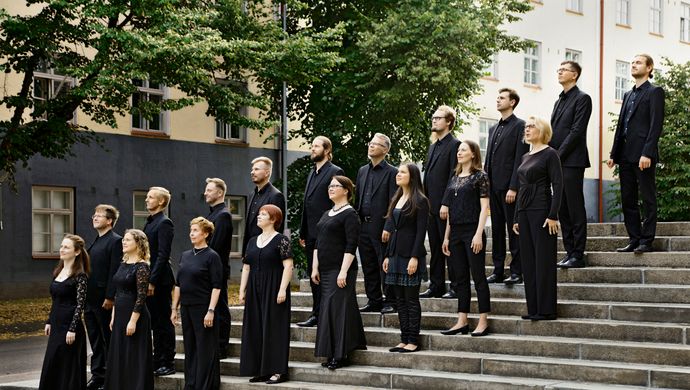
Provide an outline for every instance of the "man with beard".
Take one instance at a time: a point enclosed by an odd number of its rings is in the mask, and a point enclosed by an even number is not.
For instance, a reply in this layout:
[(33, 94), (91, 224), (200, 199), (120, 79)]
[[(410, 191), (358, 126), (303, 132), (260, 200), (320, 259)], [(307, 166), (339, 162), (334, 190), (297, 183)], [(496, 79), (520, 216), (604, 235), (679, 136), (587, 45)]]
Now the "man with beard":
[[(242, 253), (245, 254), (246, 248), (248, 243), (251, 238), (259, 235), (263, 232), (257, 225), (257, 216), (261, 207), (267, 204), (278, 206), (285, 217), (286, 209), (285, 199), (282, 193), (274, 186), (270, 183), (270, 179), (272, 172), (272, 160), (267, 157), (262, 156), (252, 160), (251, 179), (256, 186), (250, 198), (245, 220), (245, 226)], [(284, 230), (284, 217), (278, 230), (281, 234)]]
[[(318, 136), (312, 141), (311, 152), (311, 159), (315, 165), (308, 177), (304, 194), (302, 216), (300, 228), (300, 245), (305, 248), (307, 259), (307, 274), (312, 275), (313, 253), (317, 237), (317, 224), (324, 212), (334, 206), (328, 195), (328, 186), (333, 176), (338, 175), (344, 175), (344, 171), (332, 163), (332, 143), (326, 136)], [(296, 324), (302, 327), (314, 327), (318, 322), (319, 309), (321, 296), (320, 286), (310, 281), (313, 299), (313, 305), (310, 317), (305, 321)]]
[(221, 284), (221, 291), (218, 303), (215, 309), (219, 332), (219, 358), (223, 359), (227, 357), (227, 349), (229, 341), (231, 323), (231, 319), (228, 304), (227, 282), (230, 275), (229, 257), (230, 255), (233, 231), (232, 217), (225, 203), (225, 196), (227, 189), (226, 183), (221, 178), (207, 178), (204, 195), (206, 203), (209, 205), (210, 209), (207, 219), (214, 224), (213, 234), (208, 238), (208, 246), (216, 252), (220, 257), (223, 269), (223, 280)]

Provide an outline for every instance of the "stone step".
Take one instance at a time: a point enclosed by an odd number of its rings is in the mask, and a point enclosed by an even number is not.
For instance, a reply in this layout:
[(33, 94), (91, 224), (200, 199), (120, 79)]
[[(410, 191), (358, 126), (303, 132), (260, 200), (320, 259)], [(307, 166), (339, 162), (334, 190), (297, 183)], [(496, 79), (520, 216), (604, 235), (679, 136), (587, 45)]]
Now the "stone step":
[[(588, 237), (586, 244), (586, 252), (602, 251), (609, 252), (614, 251), (618, 248), (626, 246), (630, 240), (626, 237), (610, 237)], [(652, 245), (655, 251), (659, 251), (663, 252), (670, 251), (690, 251), (690, 236), (657, 236)], [(558, 241), (558, 251), (564, 251), (562, 240), (559, 236)], [(487, 251), (492, 251), (492, 241), (490, 237), (487, 240)]]
[[(629, 237), (623, 223), (589, 223), (587, 226), (587, 233), (588, 237), (607, 236), (612, 236)], [(656, 234), (660, 236), (690, 236), (690, 222), (657, 222)]]
[[(269, 385), (263, 382), (255, 383), (248, 383), (249, 377), (244, 377), (225, 375), (221, 375), (221, 381), (220, 390), (241, 390), (270, 389), (295, 390), (293, 389), (304, 390), (321, 390), (324, 388), (323, 384), (311, 382), (290, 380), (287, 382)], [(184, 373), (179, 373), (164, 377), (159, 377), (155, 379), (155, 390), (184, 390)], [(355, 389), (372, 390), (377, 388), (370, 387), (354, 386), (332, 384), (328, 385), (329, 390), (351, 390)], [(183, 359), (179, 354), (176, 358)]]
[[(637, 255), (633, 253), (620, 253), (613, 251), (604, 251), (600, 252), (587, 252), (587, 262), (590, 267), (649, 267), (672, 268), (686, 268), (690, 266), (690, 252), (686, 251), (670, 252), (654, 252), (641, 254)], [(487, 266), (493, 266), (492, 255), (489, 250), (486, 257), (486, 262)], [(565, 252), (560, 251), (557, 256), (557, 260), (561, 259), (565, 256)], [(506, 253), (506, 264), (509, 264), (511, 257), (510, 253)]]

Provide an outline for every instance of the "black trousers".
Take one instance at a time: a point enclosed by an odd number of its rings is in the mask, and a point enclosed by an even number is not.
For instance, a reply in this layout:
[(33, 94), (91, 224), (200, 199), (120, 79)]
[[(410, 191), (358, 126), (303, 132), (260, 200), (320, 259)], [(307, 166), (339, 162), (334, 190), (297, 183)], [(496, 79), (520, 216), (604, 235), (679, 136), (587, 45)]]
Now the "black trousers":
[(490, 312), (490, 292), (485, 273), (485, 259), (486, 237), (482, 232), (483, 249), (476, 255), (471, 248), (471, 242), (477, 228), (477, 224), (462, 224), (458, 225), (451, 225), (449, 241), (449, 249), (451, 254), (448, 259), (450, 268), (450, 264), (454, 264), (452, 268), (457, 273), (455, 278), (458, 282), (458, 286), (456, 292), (458, 296), (458, 312), (465, 313), (469, 313), (470, 309), (471, 296), (470, 275), (471, 273), (477, 295), (480, 314)]
[(204, 327), (203, 321), (208, 309), (208, 305), (182, 305), (180, 312), (182, 326), (185, 358), (184, 363), (185, 390), (214, 390), (220, 388), (220, 373), (218, 355), (218, 321), (214, 318), (214, 325), (209, 328)]
[(151, 321), (153, 336), (153, 361), (154, 369), (162, 367), (174, 367), (175, 345), (175, 328), (170, 320), (172, 299), (171, 295), (172, 289), (172, 285), (168, 286), (155, 286), (154, 295), (147, 297), (146, 304), (151, 316)]
[(494, 266), (493, 273), (500, 276), (504, 275), (504, 271), (506, 254), (506, 228), (508, 233), (508, 243), (511, 254), (510, 274), (522, 275), (522, 268), (520, 260), (519, 245), (519, 241), (512, 229), (516, 203), (507, 204), (505, 201), (507, 190), (490, 191), (490, 202), (492, 229), (492, 258)]
[(315, 284), (311, 279), (311, 276), (313, 268), (313, 254), (315, 243), (314, 241), (307, 241), (305, 247), (306, 254), (307, 258), (307, 271), (310, 282), (311, 291), (313, 300), (312, 305), (312, 311), (311, 315), (318, 318), (319, 314), (321, 298), (321, 287), (319, 284)]
[(561, 206), (559, 212), (559, 216), (562, 232), (564, 246), (568, 255), (580, 258), (584, 255), (587, 238), (587, 220), (583, 190), (584, 172), (585, 168), (562, 167), (564, 185)]
[(397, 300), (397, 305), (401, 334), (401, 342), (405, 344), (414, 344), (418, 346), (421, 322), (421, 307), (419, 297), (420, 286), (400, 286), (396, 285), (391, 287), (393, 287)]
[[(445, 274), (446, 258), (442, 251), (443, 238), (445, 233), (446, 221), (441, 219), (438, 214), (430, 214), (428, 221), (428, 227), (427, 231), (429, 240), (430, 250), (430, 268), (429, 277), (430, 281), (429, 288), (436, 295), (442, 294), (446, 291), (445, 284)], [(448, 267), (450, 282), (450, 288), (456, 292), (457, 283), (454, 279), (455, 272), (453, 272), (451, 264), (449, 262)]]
[(91, 364), (91, 369), (92, 379), (102, 383), (105, 379), (107, 355), (108, 355), (108, 349), (111, 333), (109, 326), (112, 310), (106, 310), (101, 307), (102, 301), (98, 302), (88, 303), (85, 305), (84, 318), (89, 340), (92, 349)]
[(384, 303), (395, 305), (394, 291), (389, 286), (385, 284), (385, 274), (382, 267), (384, 257), (383, 250), (383, 245), (381, 241), (381, 232), (374, 229), (374, 225), (370, 222), (362, 222), (358, 246), (358, 250), (364, 278), (365, 289), (369, 304), (380, 305)]
[(523, 275), (528, 315), (557, 315), (557, 269), (556, 265), (557, 249), (557, 235), (549, 235), (548, 228), (543, 226), (548, 215), (548, 210), (526, 210), (518, 212), (519, 236), (522, 255)]
[[(654, 240), (657, 221), (657, 196), (655, 176), (656, 168), (655, 163), (648, 168), (641, 171), (638, 166), (639, 162), (632, 163), (622, 162), (619, 165), (620, 184), (622, 203), (622, 209), (626, 228), (631, 242), (635, 243), (651, 245)], [(641, 222), (641, 213), (639, 207), (639, 201), (640, 197), (642, 198), (644, 217)]]
[(226, 354), (229, 342), (230, 335), (231, 321), (228, 300), (228, 283), (227, 283), (230, 273), (229, 265), (223, 264), (223, 280), (221, 286), (220, 296), (215, 311), (215, 323), (217, 324), (219, 337), (218, 338), (218, 346), (221, 353)]

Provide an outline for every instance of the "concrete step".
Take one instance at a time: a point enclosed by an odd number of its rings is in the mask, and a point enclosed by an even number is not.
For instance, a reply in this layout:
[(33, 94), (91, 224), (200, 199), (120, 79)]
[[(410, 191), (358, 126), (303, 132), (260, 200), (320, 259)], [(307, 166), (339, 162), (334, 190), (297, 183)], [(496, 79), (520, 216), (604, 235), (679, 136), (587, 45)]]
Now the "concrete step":
[[(589, 223), (587, 226), (587, 233), (588, 237), (607, 236), (629, 237), (623, 223)], [(690, 222), (659, 222), (657, 225), (656, 234), (660, 236), (690, 236)]]
[[(241, 390), (270, 389), (295, 390), (293, 389), (304, 390), (321, 390), (324, 388), (323, 384), (311, 382), (290, 380), (287, 382), (269, 385), (262, 382), (258, 383), (249, 383), (249, 377), (244, 377), (225, 375), (221, 375), (221, 383), (220, 390)], [(184, 373), (179, 373), (164, 377), (159, 377), (155, 379), (155, 390), (184, 390)], [(356, 389), (371, 390), (376, 388), (371, 387), (353, 386), (333, 384), (328, 385), (329, 390), (351, 390)], [(183, 359), (179, 354), (176, 358)]]
[[(630, 240), (626, 237), (613, 237), (608, 236), (604, 237), (588, 237), (586, 244), (586, 252), (602, 251), (609, 252), (615, 251), (618, 248), (626, 246)], [(652, 245), (655, 251), (690, 251), (690, 236), (657, 236)], [(564, 251), (562, 240), (559, 236), (558, 241), (558, 251)], [(487, 251), (492, 251), (492, 241), (490, 237), (487, 240)]]
[[(637, 255), (633, 253), (620, 253), (613, 251), (587, 252), (587, 259), (589, 267), (649, 267), (672, 268), (686, 268), (690, 266), (690, 252), (686, 251), (670, 252), (654, 252), (641, 254)], [(489, 250), (486, 257), (486, 262), (487, 266), (493, 266), (492, 255)], [(557, 260), (561, 259), (565, 256), (565, 252), (560, 251), (557, 256)], [(510, 262), (511, 256), (509, 252), (506, 255), (506, 267)], [(510, 271), (506, 270), (506, 274)]]

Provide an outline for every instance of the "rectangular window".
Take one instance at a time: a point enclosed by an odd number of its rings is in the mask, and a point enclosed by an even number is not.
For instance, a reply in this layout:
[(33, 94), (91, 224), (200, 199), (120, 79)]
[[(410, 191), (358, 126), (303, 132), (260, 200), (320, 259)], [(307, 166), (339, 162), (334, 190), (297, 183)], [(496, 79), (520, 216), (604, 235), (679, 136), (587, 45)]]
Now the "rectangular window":
[(565, 54), (565, 60), (577, 62), (578, 64), (582, 65), (582, 52), (580, 51), (570, 49), (566, 49)]
[(146, 222), (146, 220), (149, 215), (148, 211), (146, 207), (146, 199), (147, 191), (133, 191), (133, 222), (132, 227), (136, 229), (143, 229)]
[(244, 235), (244, 230), (246, 211), (246, 198), (243, 196), (239, 196), (227, 195), (225, 198), (225, 202), (232, 216), (233, 231), (231, 247), (231, 257), (238, 257), (242, 256), (242, 246)]
[(616, 61), (616, 73), (615, 96), (616, 100), (622, 101), (625, 93), (630, 87), (630, 65), (628, 62), (620, 61)]
[(483, 77), (498, 79), (498, 53), (494, 53), (496, 54), (492, 55), (491, 62), (485, 67), (483, 71)]
[(533, 46), (525, 48), (524, 53), (524, 75), (523, 79), (524, 83), (532, 85), (540, 85), (540, 79), (539, 75), (540, 71), (540, 66), (541, 44), (538, 42), (532, 42)]
[(583, 8), (582, 0), (566, 0), (566, 10), (578, 13), (583, 13)]
[[(32, 93), (36, 105), (34, 111), (38, 110), (43, 111), (46, 102), (54, 98), (64, 96), (75, 84), (74, 79), (63, 75), (57, 70), (50, 67), (48, 63), (41, 61), (34, 72), (34, 77)], [(47, 119), (47, 114), (44, 112), (38, 116), (43, 119)], [(73, 120), (72, 122), (77, 123)]]
[(496, 120), (484, 118), (479, 118), (479, 143), (482, 160), (485, 158), (487, 149), (488, 141), (488, 133), (490, 127), (497, 123)]
[(66, 233), (72, 233), (74, 230), (74, 192), (72, 188), (34, 186), (32, 189), (32, 254), (35, 256), (59, 256), (59, 250), (62, 239)]
[[(164, 100), (164, 85), (146, 80), (140, 80), (136, 79), (131, 82), (136, 86), (138, 91), (132, 95), (132, 107), (137, 108), (148, 102), (159, 104)], [(137, 130), (164, 132), (164, 113), (160, 112), (149, 120), (138, 112), (132, 114), (132, 129)]]
[(690, 42), (690, 4), (682, 3), (681, 4), (680, 30), (680, 40), (684, 42)]
[(620, 25), (630, 26), (631, 14), (631, 0), (617, 0), (616, 5), (616, 23)]
[(662, 34), (662, 20), (663, 10), (662, 8), (663, 4), (662, 0), (650, 0), (649, 28), (650, 33), (658, 34)]
[(247, 138), (246, 132), (247, 134), (246, 128), (238, 125), (224, 122), (225, 121), (217, 120), (215, 122), (215, 135), (216, 139), (221, 140), (227, 141), (246, 142)]

